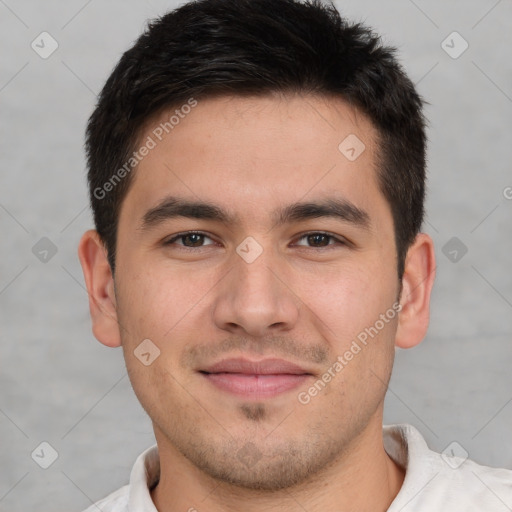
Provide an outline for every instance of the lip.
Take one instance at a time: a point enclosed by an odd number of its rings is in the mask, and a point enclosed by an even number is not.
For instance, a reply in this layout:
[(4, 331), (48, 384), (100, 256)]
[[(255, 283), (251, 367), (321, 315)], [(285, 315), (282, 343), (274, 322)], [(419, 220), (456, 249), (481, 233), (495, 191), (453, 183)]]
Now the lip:
[(313, 375), (305, 369), (288, 361), (280, 359), (269, 359), (257, 361), (253, 361), (242, 358), (235, 358), (220, 361), (199, 372), (217, 389), (248, 399), (257, 399), (270, 398), (295, 388)]
[(292, 375), (311, 374), (308, 370), (286, 360), (273, 358), (257, 361), (253, 361), (243, 358), (232, 358), (222, 360), (200, 371), (208, 373), (235, 373), (240, 374), (263, 375), (288, 374)]

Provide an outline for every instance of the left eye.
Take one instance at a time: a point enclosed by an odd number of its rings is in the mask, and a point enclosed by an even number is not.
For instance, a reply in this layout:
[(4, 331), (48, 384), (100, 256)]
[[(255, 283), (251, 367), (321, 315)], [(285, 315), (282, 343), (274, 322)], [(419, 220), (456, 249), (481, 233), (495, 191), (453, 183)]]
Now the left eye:
[[(332, 241), (343, 244), (341, 240), (334, 237), (334, 236), (327, 233), (319, 232), (315, 232), (313, 233), (309, 233), (301, 236), (298, 240), (306, 240), (308, 244), (318, 247), (325, 247), (329, 245), (334, 245), (329, 241)], [(299, 245), (304, 245), (302, 244), (296, 244)]]
[[(203, 243), (200, 243), (206, 239), (212, 239), (205, 234), (198, 232), (189, 232), (187, 233), (182, 233), (177, 235), (165, 242), (165, 245), (170, 245), (174, 244), (178, 240), (180, 240), (184, 243), (178, 244), (188, 248), (201, 247)], [(192, 245), (188, 245), (189, 242)]]

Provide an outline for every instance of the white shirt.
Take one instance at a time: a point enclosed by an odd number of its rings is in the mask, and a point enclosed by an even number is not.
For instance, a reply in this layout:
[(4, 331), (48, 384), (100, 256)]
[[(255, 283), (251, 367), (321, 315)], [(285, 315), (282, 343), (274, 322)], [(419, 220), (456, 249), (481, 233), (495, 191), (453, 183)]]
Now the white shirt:
[[(395, 462), (404, 468), (406, 473), (402, 487), (387, 512), (512, 512), (512, 470), (493, 468), (481, 465), (455, 454), (463, 454), (463, 449), (458, 444), (448, 448), (447, 455), (437, 453), (429, 449), (422, 435), (409, 424), (383, 426), (384, 447), (387, 453)], [(157, 445), (153, 445), (137, 458), (132, 470), (129, 484), (119, 489), (90, 507), (85, 512), (157, 512), (148, 491), (158, 482), (160, 470)]]

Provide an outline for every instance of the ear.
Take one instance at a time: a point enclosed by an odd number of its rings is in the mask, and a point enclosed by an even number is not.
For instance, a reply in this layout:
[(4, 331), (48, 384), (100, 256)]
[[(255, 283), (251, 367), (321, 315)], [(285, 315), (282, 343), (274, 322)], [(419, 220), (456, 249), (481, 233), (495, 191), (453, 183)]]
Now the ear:
[(435, 254), (433, 241), (430, 236), (424, 233), (419, 233), (407, 252), (402, 283), (402, 291), (400, 299), (401, 309), (398, 318), (398, 326), (395, 341), (395, 345), (401, 348), (410, 348), (419, 344), (424, 338), (428, 328), (430, 312), (430, 298), (435, 276)]
[(78, 249), (78, 254), (82, 268), (89, 297), (89, 306), (93, 333), (97, 340), (109, 347), (116, 347), (121, 345), (121, 339), (117, 315), (113, 276), (108, 262), (106, 249), (96, 230), (88, 230), (81, 238)]

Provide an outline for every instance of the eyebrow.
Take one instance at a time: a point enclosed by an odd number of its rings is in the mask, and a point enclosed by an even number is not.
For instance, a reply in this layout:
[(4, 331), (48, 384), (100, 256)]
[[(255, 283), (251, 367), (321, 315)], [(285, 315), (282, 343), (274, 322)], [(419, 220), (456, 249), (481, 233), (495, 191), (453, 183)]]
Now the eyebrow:
[[(317, 201), (301, 202), (294, 203), (277, 209), (272, 212), (273, 227), (290, 223), (319, 218), (334, 218), (349, 223), (366, 230), (370, 230), (371, 224), (369, 214), (346, 199), (326, 198)], [(219, 206), (209, 202), (193, 201), (173, 196), (167, 196), (159, 203), (144, 214), (140, 228), (141, 231), (146, 231), (167, 220), (180, 217), (215, 221), (229, 225), (239, 223), (239, 216), (231, 213)]]

